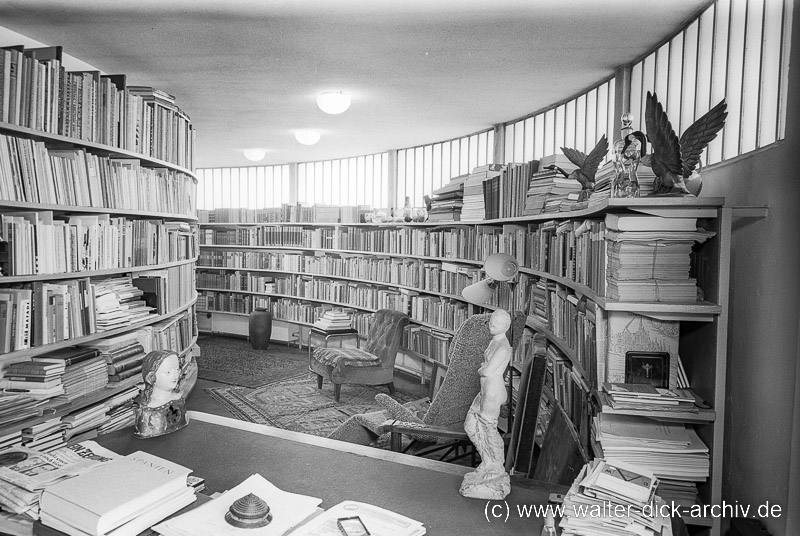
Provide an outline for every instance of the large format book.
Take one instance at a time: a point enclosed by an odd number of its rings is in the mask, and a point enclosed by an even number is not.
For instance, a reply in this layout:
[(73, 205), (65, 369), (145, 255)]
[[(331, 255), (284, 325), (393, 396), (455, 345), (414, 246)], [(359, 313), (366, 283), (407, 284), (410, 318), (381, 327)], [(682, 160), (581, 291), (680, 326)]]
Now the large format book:
[(640, 215), (608, 213), (605, 220), (607, 229), (621, 231), (695, 231), (697, 227), (696, 222), (696, 218), (682, 218)]
[[(187, 488), (187, 478), (191, 470), (167, 460), (141, 451), (113, 460), (92, 471), (47, 487), (40, 498), (41, 517), (44, 524), (63, 531), (65, 527), (72, 527), (71, 533), (85, 533), (99, 536), (107, 534), (177, 496), (181, 496)], [(163, 518), (186, 505), (182, 505), (171, 512), (165, 513)]]

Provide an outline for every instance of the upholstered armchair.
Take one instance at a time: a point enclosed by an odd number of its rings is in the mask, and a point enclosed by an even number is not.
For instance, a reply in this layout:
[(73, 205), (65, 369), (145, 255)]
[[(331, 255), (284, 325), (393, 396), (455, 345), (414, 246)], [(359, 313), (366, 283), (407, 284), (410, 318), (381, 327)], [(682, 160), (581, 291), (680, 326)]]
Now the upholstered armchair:
[(328, 379), (334, 386), (334, 399), (339, 402), (342, 384), (384, 385), (388, 387), (390, 394), (394, 394), (395, 390), (393, 380), (395, 360), (404, 328), (410, 322), (407, 315), (396, 310), (382, 309), (376, 312), (370, 326), (366, 342), (361, 348), (316, 348), (310, 360), (310, 369), (318, 376), (318, 387), (322, 389), (323, 379)]
[[(434, 365), (430, 403), (424, 405), (417, 402), (402, 405), (385, 394), (376, 394), (376, 399), (385, 409), (369, 413), (353, 415), (328, 437), (361, 444), (370, 444), (383, 434), (392, 432), (392, 448), (399, 451), (402, 434), (411, 437), (412, 441), (405, 451), (416, 454), (424, 454), (428, 449), (422, 445), (447, 445), (460, 442), (469, 443), (463, 424), (469, 407), (480, 390), (478, 371), (484, 359), (484, 352), (491, 338), (488, 327), (489, 313), (471, 316), (457, 330), (450, 349), (448, 366), (442, 379), (435, 378), (437, 372), (446, 368)], [(518, 345), (525, 325), (526, 315), (519, 311), (512, 313), (512, 323), (507, 333), (510, 342), (514, 348)]]
[[(463, 426), (468, 411), (475, 397), (480, 391), (480, 380), (478, 371), (484, 360), (484, 352), (492, 337), (488, 326), (490, 313), (470, 316), (459, 328), (454, 338), (450, 351), (450, 360), (446, 374), (425, 415), (415, 415), (393, 399), (383, 394), (376, 395), (376, 400), (386, 409), (387, 417), (396, 421), (386, 426), (386, 430), (392, 433), (392, 450), (399, 450), (401, 433), (412, 438), (411, 451), (415, 448), (414, 441), (424, 443), (447, 443), (456, 440), (469, 441)], [(506, 334), (512, 347), (517, 347), (525, 325), (526, 315), (519, 311), (512, 313), (512, 322)]]

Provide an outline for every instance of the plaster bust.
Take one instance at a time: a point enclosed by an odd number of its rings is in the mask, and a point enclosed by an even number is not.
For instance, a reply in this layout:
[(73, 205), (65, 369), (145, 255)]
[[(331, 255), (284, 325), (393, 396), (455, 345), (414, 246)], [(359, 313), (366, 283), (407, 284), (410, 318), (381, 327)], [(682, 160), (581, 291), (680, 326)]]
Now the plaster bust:
[(186, 415), (184, 392), (181, 387), (181, 381), (185, 375), (185, 371), (181, 367), (178, 354), (170, 350), (158, 350), (148, 353), (143, 362), (142, 375), (145, 385), (144, 389), (136, 400), (135, 414), (134, 437), (143, 438), (159, 436), (178, 430), (186, 426), (188, 422)]

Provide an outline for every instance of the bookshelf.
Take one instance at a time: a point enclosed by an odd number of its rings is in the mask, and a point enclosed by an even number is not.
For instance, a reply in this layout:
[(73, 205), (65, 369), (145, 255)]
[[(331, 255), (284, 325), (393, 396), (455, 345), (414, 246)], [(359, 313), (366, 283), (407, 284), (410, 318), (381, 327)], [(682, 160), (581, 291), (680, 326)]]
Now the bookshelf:
[[(0, 48), (0, 56), (7, 68), (0, 76), (7, 92), (0, 93), (0, 250), (0, 370), (58, 350), (99, 342), (128, 334), (147, 350), (168, 347), (179, 351), (182, 360), (190, 360), (197, 339), (195, 273), (197, 255), (196, 178), (192, 171), (195, 132), (188, 116), (176, 105), (174, 97), (154, 88), (128, 85), (124, 75), (103, 75), (98, 71), (69, 72), (61, 64), (61, 47), (27, 48), (17, 46)], [(5, 406), (0, 418), (0, 449), (20, 443), (14, 436), (38, 424), (105, 407), (112, 409), (109, 401), (130, 393), (140, 384), (140, 374), (131, 370), (127, 378), (98, 386), (90, 384), (80, 396), (41, 397), (34, 413)], [(71, 438), (72, 442), (96, 435), (99, 425)]]
[[(303, 290), (323, 286), (353, 286), (367, 295), (380, 289), (401, 299), (393, 303), (411, 316), (401, 368), (425, 376), (425, 363), (447, 356), (447, 344), (462, 318), (482, 310), (459, 297), (462, 288), (481, 279), (482, 260), (496, 251), (511, 254), (519, 260), (520, 272), (515, 282), (499, 285), (492, 302), (482, 309), (519, 309), (528, 313), (527, 331), (513, 365), (517, 371), (538, 345), (559, 362), (555, 373), (568, 382), (568, 389), (545, 388), (549, 403), (563, 403), (587, 447), (591, 448), (590, 417), (599, 410), (598, 391), (603, 381), (619, 381), (619, 336), (632, 321), (651, 327), (667, 326), (678, 335), (672, 351), (683, 362), (693, 390), (709, 406), (692, 415), (664, 412), (657, 419), (690, 424), (710, 450), (710, 478), (699, 486), (699, 500), (708, 505), (721, 501), (721, 474), (727, 327), (727, 285), (730, 256), (730, 213), (721, 198), (663, 198), (603, 199), (566, 212), (481, 221), (369, 224), (341, 223), (220, 222), (200, 224), (198, 279), (214, 283), (199, 289), (201, 297), (225, 293), (243, 303), (266, 305), (276, 300), (319, 309), (323, 301)], [(696, 301), (613, 300), (607, 295), (605, 267), (607, 261), (604, 220), (608, 213), (697, 218), (698, 226), (715, 234), (692, 248), (692, 274), (704, 296)], [(379, 306), (366, 300), (325, 300), (324, 305), (340, 305), (364, 316)], [(249, 283), (256, 280), (271, 285), (270, 292), (250, 290)], [(443, 321), (431, 307), (432, 303), (454, 311)], [(699, 518), (694, 523), (719, 531), (719, 525)], [(224, 310), (214, 310), (198, 307), (209, 315), (226, 314)], [(575, 229), (588, 221), (587, 230), (575, 237)], [(629, 410), (628, 415), (653, 417), (647, 412)], [(581, 319), (581, 329), (571, 324), (573, 318)], [(248, 311), (236, 311), (241, 323)], [(276, 322), (283, 321), (279, 310), (274, 310)], [(420, 343), (419, 335), (427, 332), (430, 336)], [(201, 328), (214, 326), (210, 318)], [(314, 322), (312, 314), (304, 322)]]

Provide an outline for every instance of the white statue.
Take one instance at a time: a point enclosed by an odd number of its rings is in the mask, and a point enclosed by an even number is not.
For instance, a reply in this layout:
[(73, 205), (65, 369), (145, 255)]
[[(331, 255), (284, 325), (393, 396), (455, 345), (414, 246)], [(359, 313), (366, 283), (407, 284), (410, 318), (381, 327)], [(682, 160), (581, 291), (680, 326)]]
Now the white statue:
[(482, 461), (475, 470), (465, 475), (459, 491), (463, 496), (484, 499), (504, 499), (510, 491), (510, 478), (504, 467), (504, 444), (497, 428), (501, 406), (507, 399), (504, 375), (512, 356), (512, 349), (505, 334), (511, 324), (510, 314), (503, 310), (497, 310), (490, 316), (489, 327), (492, 338), (484, 353), (485, 359), (478, 371), (480, 377), (481, 391), (474, 400), (468, 412), (464, 425), (465, 430), (481, 456)]

